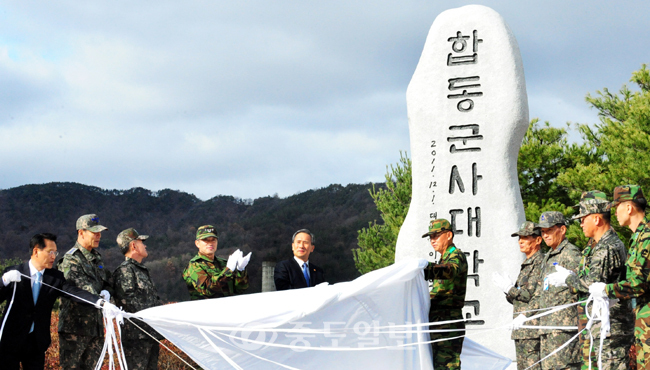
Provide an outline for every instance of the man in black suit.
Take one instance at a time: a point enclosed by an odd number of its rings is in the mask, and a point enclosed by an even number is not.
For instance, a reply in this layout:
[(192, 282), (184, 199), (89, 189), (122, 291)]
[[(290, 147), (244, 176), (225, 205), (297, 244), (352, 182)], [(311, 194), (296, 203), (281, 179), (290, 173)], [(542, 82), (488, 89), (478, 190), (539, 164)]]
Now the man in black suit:
[(295, 258), (282, 261), (276, 264), (274, 272), (274, 280), (277, 291), (283, 290), (295, 289), (315, 286), (325, 281), (322, 269), (309, 262), (309, 256), (314, 250), (315, 237), (308, 229), (302, 229), (294, 233), (292, 240), (292, 250)]
[[(68, 284), (64, 278), (63, 273), (51, 268), (57, 255), (56, 236), (48, 233), (34, 235), (30, 241), (31, 256), (30, 261), (5, 269), (0, 286), (0, 302), (7, 301), (6, 307), (0, 320), (4, 325), (0, 342), (0, 370), (17, 370), (21, 362), (23, 370), (37, 369), (42, 370), (44, 366), (45, 352), (51, 343), (50, 332), (51, 313), (55, 300), (60, 296), (65, 296), (81, 303), (94, 305), (98, 308), (114, 306), (95, 295)], [(6, 321), (7, 310), (9, 315)], [(61, 290), (52, 289), (51, 286)], [(71, 296), (62, 292), (73, 294)], [(9, 308), (12, 298), (13, 302)]]

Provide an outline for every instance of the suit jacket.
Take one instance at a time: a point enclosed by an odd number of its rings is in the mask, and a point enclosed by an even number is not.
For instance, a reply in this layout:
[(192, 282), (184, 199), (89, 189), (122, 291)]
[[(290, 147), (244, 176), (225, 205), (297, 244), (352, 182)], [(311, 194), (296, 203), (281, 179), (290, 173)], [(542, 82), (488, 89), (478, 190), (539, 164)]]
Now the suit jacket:
[[(50, 330), (51, 314), (55, 300), (61, 295), (81, 303), (87, 303), (44, 285), (47, 284), (91, 302), (96, 302), (100, 297), (68, 284), (65, 279), (62, 272), (55, 269), (44, 269), (43, 274), (43, 283), (40, 289), (36, 304), (34, 304), (31, 283), (30, 279), (22, 276), (20, 282), (10, 284), (6, 286), (0, 281), (0, 302), (7, 301), (4, 311), (0, 320), (0, 326), (4, 319), (11, 301), (15, 285), (17, 284), (14, 301), (9, 313), (0, 342), (0, 353), (8, 351), (18, 351), (25, 343), (33, 322), (37, 349), (44, 353), (51, 343)], [(4, 271), (17, 270), (22, 274), (30, 276), (30, 270), (28, 262), (8, 268)]]
[[(283, 290), (304, 288), (307, 287), (303, 272), (295, 258), (290, 258), (292, 259), (282, 261), (276, 264), (274, 272), (274, 280), (277, 291)], [(323, 270), (309, 261), (310, 283), (310, 288), (323, 282), (325, 282)]]

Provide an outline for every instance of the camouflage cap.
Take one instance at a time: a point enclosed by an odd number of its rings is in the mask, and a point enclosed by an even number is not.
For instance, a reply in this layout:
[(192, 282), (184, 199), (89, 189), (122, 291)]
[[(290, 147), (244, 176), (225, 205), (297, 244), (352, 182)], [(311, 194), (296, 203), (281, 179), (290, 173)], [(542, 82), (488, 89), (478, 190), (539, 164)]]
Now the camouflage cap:
[(147, 235), (140, 235), (133, 227), (128, 229), (124, 230), (118, 234), (117, 239), (117, 243), (123, 251), (128, 248), (131, 241), (138, 240), (145, 240), (150, 237)]
[(198, 240), (205, 239), (209, 237), (213, 237), (218, 238), (216, 230), (213, 225), (205, 225), (198, 228), (196, 234), (196, 240)]
[(526, 222), (522, 223), (518, 231), (510, 235), (513, 237), (518, 236), (530, 236), (532, 235), (537, 236), (541, 236), (541, 232), (539, 228), (533, 222), (529, 221), (524, 221)]
[(95, 214), (88, 214), (86, 215), (80, 216), (76, 222), (76, 230), (88, 230), (95, 233), (100, 232), (107, 230), (107, 228), (99, 224), (99, 217)]
[(626, 201), (633, 201), (643, 206), (647, 206), (647, 201), (644, 196), (641, 187), (638, 185), (625, 185), (621, 186), (617, 186), (614, 190), (613, 200), (612, 207), (616, 207), (619, 204)]
[(572, 221), (586, 216), (590, 214), (595, 214), (606, 213), (610, 212), (611, 208), (611, 203), (607, 199), (606, 195), (602, 192), (597, 190), (592, 190), (594, 191), (583, 192), (580, 202), (577, 206), (579, 210), (578, 214), (572, 217)]
[(548, 211), (541, 214), (538, 224), (538, 228), (548, 228), (552, 227), (556, 225), (566, 225), (566, 222), (564, 216), (561, 212), (557, 211)]
[(452, 231), (451, 226), (449, 221), (445, 219), (438, 219), (430, 221), (429, 228), (429, 232), (423, 235), (422, 238), (423, 238), (434, 235), (440, 232), (445, 231)]

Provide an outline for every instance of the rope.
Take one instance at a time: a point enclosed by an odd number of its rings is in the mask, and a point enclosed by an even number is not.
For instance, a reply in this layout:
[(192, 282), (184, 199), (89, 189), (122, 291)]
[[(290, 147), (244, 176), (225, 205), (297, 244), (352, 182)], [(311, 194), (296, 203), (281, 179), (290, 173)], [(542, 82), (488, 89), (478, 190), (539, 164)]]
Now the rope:
[(15, 296), (17, 284), (14, 284), (12, 296), (10, 303), (5, 314), (5, 316), (2, 323), (2, 327), (0, 329), (0, 340), (1, 342), (2, 335), (5, 325), (6, 322), (13, 304)]
[[(196, 368), (195, 368), (173, 351), (161, 341), (160, 341), (152, 335), (147, 331), (138, 325), (132, 320), (129, 318), (127, 318), (133, 325), (145, 333), (157, 342), (174, 355), (192, 369), (197, 370)], [(120, 332), (120, 336), (121, 338), (121, 334)]]

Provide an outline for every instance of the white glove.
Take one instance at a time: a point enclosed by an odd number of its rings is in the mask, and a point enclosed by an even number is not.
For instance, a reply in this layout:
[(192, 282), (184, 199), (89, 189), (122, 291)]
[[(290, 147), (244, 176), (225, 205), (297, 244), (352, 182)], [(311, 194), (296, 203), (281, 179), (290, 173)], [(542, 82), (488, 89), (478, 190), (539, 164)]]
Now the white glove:
[(237, 266), (238, 259), (238, 255), (239, 249), (230, 255), (227, 261), (227, 268), (234, 272)]
[[(246, 267), (250, 260), (252, 252), (249, 252), (245, 257), (241, 257), (238, 261), (237, 265), (237, 269), (240, 271), (243, 271)], [(240, 252), (240, 254), (241, 254), (243, 255), (244, 254)]]
[(512, 330), (515, 330), (520, 329), (527, 319), (527, 317), (523, 314), (521, 314), (515, 318), (511, 324)]
[(21, 280), (21, 275), (19, 271), (15, 270), (12, 270), (7, 272), (1, 277), (5, 286), (9, 285), (12, 282), (20, 282)]
[(110, 301), (110, 293), (106, 290), (102, 290), (99, 295), (106, 301)]
[(504, 293), (508, 293), (511, 288), (515, 285), (507, 278), (503, 276), (498, 273), (494, 273), (492, 276), (492, 280), (494, 284), (498, 286)]
[(589, 286), (589, 290), (590, 294), (597, 298), (603, 297), (602, 298), (608, 297), (605, 291), (606, 284), (601, 282), (596, 282)]
[(561, 287), (567, 287), (566, 280), (566, 276), (559, 272), (555, 272), (548, 275), (547, 276), (547, 281), (550, 286)]

